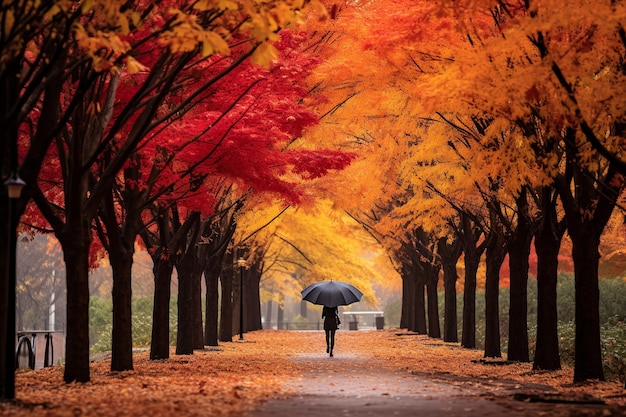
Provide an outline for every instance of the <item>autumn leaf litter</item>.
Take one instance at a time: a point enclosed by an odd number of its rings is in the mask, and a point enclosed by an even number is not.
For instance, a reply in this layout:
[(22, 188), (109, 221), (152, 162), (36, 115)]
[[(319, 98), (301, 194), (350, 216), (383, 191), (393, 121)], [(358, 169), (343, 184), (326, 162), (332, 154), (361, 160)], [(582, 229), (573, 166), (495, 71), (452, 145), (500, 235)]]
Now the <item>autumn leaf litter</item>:
[[(321, 355), (325, 348), (323, 332), (294, 332), (265, 330), (246, 334), (244, 340), (224, 343), (217, 349), (197, 350), (194, 355), (175, 355), (173, 349), (169, 360), (150, 361), (148, 351), (134, 355), (134, 371), (110, 372), (110, 360), (102, 360), (91, 363), (91, 382), (64, 384), (62, 366), (30, 371), (19, 371), (16, 377), (16, 402), (0, 404), (0, 416), (126, 416), (149, 415), (185, 417), (190, 416), (218, 416), (235, 415), (254, 408), (267, 399), (286, 397), (296, 394), (282, 387), (285, 381), (301, 377), (311, 366), (310, 362), (295, 359), (304, 355)], [(484, 396), (510, 400), (514, 393), (537, 393), (580, 398), (592, 396), (615, 406), (625, 406), (625, 390), (620, 383), (595, 381), (573, 385), (573, 369), (567, 368), (553, 372), (533, 372), (530, 363), (491, 364), (483, 362), (482, 350), (460, 348), (459, 343), (449, 343), (399, 330), (376, 331), (337, 332), (336, 357), (359, 357), (382, 369), (404, 374), (408, 377), (421, 377), (459, 387), (482, 390)], [(343, 370), (328, 368), (332, 373)]]

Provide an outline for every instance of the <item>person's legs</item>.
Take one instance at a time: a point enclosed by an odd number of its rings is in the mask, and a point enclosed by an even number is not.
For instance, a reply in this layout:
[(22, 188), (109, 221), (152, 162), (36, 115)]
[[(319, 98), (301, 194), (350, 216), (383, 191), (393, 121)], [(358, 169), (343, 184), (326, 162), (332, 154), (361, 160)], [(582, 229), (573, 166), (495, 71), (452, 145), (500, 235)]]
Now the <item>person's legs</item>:
[(335, 330), (331, 330), (329, 331), (330, 333), (330, 356), (333, 356), (333, 351), (335, 339)]
[(330, 330), (325, 330), (326, 342), (327, 347), (326, 352), (329, 353), (330, 351)]

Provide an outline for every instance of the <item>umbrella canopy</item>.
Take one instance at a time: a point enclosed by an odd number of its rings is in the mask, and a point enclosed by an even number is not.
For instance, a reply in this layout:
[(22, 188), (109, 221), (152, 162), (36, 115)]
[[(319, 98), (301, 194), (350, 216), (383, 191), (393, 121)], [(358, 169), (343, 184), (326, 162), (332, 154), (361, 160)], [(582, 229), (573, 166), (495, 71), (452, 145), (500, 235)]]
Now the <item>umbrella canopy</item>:
[(350, 284), (338, 281), (326, 281), (313, 284), (301, 291), (302, 297), (305, 300), (314, 304), (323, 305), (331, 307), (335, 307), (341, 305), (348, 305), (360, 301), (363, 295), (363, 293), (355, 287)]

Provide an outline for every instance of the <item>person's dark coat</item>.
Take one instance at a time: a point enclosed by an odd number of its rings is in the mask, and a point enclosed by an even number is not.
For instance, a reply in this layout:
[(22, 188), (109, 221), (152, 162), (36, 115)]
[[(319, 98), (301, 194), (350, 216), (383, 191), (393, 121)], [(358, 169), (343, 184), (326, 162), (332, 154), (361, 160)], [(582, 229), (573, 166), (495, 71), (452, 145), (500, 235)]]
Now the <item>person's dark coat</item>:
[(338, 330), (338, 311), (337, 307), (331, 307), (323, 306), (322, 317), (324, 320), (324, 330)]

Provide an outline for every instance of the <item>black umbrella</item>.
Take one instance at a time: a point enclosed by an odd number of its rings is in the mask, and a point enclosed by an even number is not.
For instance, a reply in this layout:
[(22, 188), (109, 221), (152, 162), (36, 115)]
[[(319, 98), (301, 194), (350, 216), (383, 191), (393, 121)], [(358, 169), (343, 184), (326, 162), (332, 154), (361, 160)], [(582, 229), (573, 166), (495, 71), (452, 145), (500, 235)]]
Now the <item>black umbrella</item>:
[(325, 281), (312, 284), (301, 291), (302, 297), (305, 300), (314, 304), (323, 305), (331, 307), (335, 307), (341, 305), (348, 305), (360, 301), (363, 295), (362, 292), (350, 284), (337, 281)]

